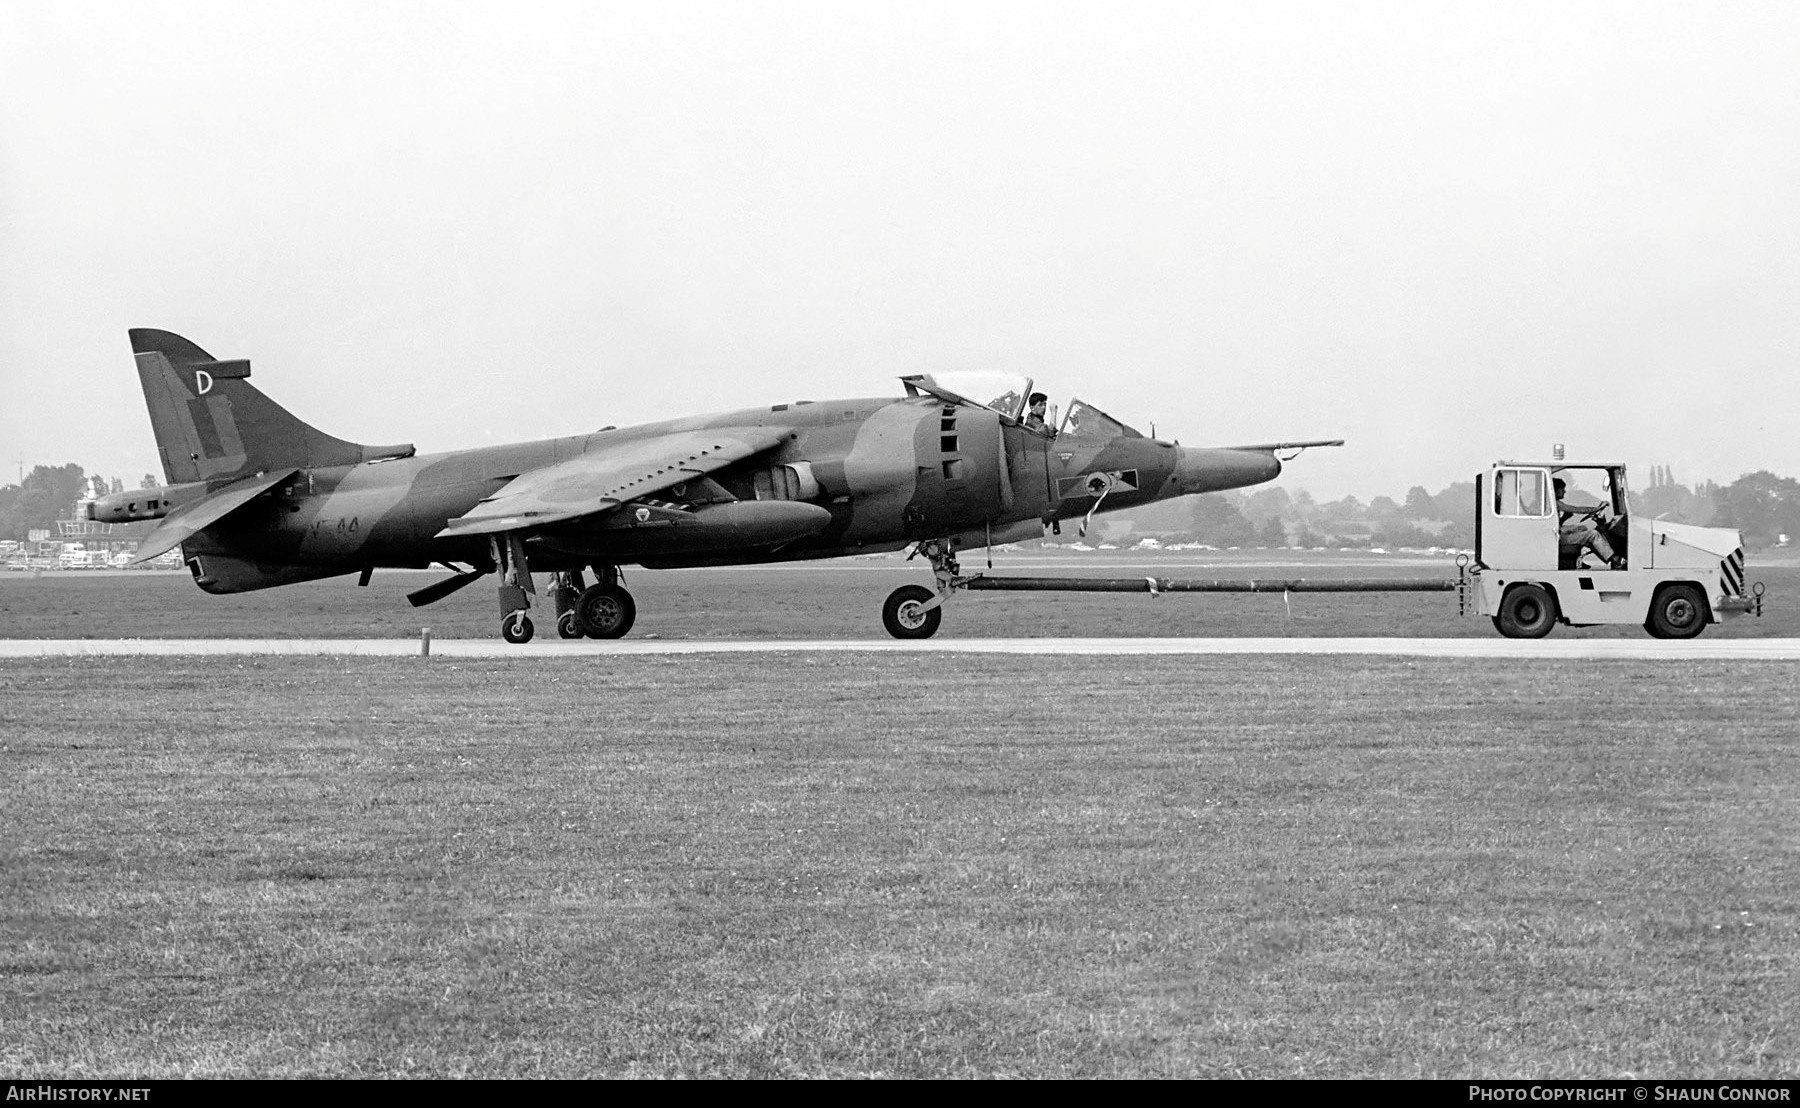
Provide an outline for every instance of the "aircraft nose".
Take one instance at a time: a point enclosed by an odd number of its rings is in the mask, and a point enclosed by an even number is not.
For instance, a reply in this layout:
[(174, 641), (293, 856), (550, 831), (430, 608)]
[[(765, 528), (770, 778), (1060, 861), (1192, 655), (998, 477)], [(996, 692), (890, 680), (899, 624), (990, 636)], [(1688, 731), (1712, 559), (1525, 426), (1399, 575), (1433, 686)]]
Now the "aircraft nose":
[(1175, 475), (1184, 493), (1198, 493), (1224, 490), (1258, 484), (1274, 479), (1281, 471), (1281, 463), (1272, 452), (1240, 449), (1181, 447)]

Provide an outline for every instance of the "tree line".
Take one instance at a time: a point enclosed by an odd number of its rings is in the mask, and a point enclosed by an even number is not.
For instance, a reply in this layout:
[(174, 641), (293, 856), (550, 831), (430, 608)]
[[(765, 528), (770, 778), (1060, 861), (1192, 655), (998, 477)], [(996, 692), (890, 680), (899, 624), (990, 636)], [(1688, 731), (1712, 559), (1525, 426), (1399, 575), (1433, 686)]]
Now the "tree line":
[[(25, 540), (31, 530), (44, 529), (55, 535), (55, 520), (69, 518), (74, 504), (90, 491), (99, 494), (124, 490), (123, 482), (116, 478), (108, 480), (88, 475), (84, 467), (74, 462), (59, 466), (36, 466), (17, 483), (0, 486), (0, 540)], [(160, 484), (153, 474), (145, 474), (140, 487), (154, 487)]]
[[(1416, 485), (1399, 500), (1381, 494), (1365, 503), (1354, 495), (1318, 504), (1306, 490), (1271, 486), (1191, 497), (1130, 511), (1134, 532), (1207, 543), (1221, 547), (1306, 547), (1323, 546), (1471, 548), (1474, 542), (1474, 483), (1458, 481), (1434, 494)], [(1650, 466), (1650, 486), (1632, 491), (1633, 510), (1653, 517), (1694, 524), (1737, 528), (1752, 551), (1778, 545), (1783, 535), (1800, 544), (1800, 481), (1763, 471), (1746, 474), (1727, 486), (1708, 480), (1691, 487), (1678, 484), (1667, 466)], [(55, 520), (68, 517), (73, 504), (87, 492), (123, 492), (124, 482), (88, 474), (84, 467), (71, 463), (60, 466), (35, 466), (19, 483), (0, 486), (0, 539), (23, 540), (33, 528), (54, 531)], [(138, 487), (153, 487), (160, 483), (153, 474), (144, 474)], [(1064, 541), (1074, 541), (1074, 529), (1065, 528)]]
[[(1304, 489), (1291, 491), (1275, 486), (1208, 494), (1131, 510), (1132, 534), (1172, 541), (1196, 541), (1219, 547), (1261, 547), (1470, 548), (1474, 547), (1475, 483), (1458, 481), (1434, 493), (1415, 485), (1399, 500), (1383, 494), (1365, 502), (1353, 495), (1320, 504)], [(1631, 492), (1632, 510), (1640, 515), (1682, 523), (1734, 528), (1742, 532), (1747, 548), (1757, 550), (1800, 541), (1800, 481), (1764, 471), (1746, 474), (1727, 486), (1708, 480), (1691, 487), (1677, 483), (1667, 467), (1651, 466), (1651, 485)], [(1066, 528), (1062, 541), (1073, 541), (1073, 532)]]

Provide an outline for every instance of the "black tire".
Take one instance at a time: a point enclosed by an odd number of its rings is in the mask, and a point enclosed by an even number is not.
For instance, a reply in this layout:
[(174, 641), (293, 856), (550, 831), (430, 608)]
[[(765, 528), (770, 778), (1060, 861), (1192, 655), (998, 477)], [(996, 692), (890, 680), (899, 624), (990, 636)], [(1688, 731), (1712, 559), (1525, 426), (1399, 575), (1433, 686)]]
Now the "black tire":
[(598, 639), (617, 639), (628, 633), (635, 621), (635, 602), (627, 591), (615, 585), (599, 584), (582, 591), (573, 610), (577, 624), (586, 636)]
[(503, 618), (502, 627), (502, 636), (506, 641), (515, 645), (530, 642), (534, 635), (534, 625), (528, 617), (520, 613)]
[(1709, 611), (1705, 595), (1696, 585), (1685, 583), (1667, 584), (1658, 591), (1652, 601), (1645, 627), (1652, 636), (1663, 639), (1689, 639), (1701, 634), (1709, 620)]
[(883, 624), (890, 635), (897, 639), (927, 639), (938, 630), (942, 616), (942, 606), (924, 611), (921, 606), (931, 600), (935, 595), (932, 590), (918, 585), (908, 585), (899, 588), (889, 595), (883, 606), (882, 613)]
[(566, 639), (578, 639), (583, 637), (584, 633), (579, 623), (575, 612), (572, 608), (558, 615), (556, 624), (559, 637)]
[(1532, 639), (1541, 638), (1548, 634), (1558, 618), (1558, 608), (1553, 595), (1543, 586), (1528, 583), (1514, 586), (1503, 596), (1498, 614), (1494, 618), (1495, 626), (1503, 636), (1510, 638)]

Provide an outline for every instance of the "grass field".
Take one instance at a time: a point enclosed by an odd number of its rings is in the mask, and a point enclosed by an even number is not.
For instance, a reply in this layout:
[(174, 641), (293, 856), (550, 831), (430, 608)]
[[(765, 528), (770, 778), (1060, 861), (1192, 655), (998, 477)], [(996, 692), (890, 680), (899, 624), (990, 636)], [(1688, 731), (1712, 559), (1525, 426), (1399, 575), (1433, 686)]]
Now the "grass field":
[[(29, 659), (0, 662), (0, 1077), (107, 1075), (852, 1076), (1800, 1076), (1800, 783), (1796, 667), (1788, 663), (1490, 663), (1366, 658), (960, 657), (954, 661), (783, 654), (462, 663), (441, 659)], [(731, 618), (767, 615), (734, 596)]]
[[(432, 659), (32, 659), (0, 661), (0, 1077), (352, 1075), (613, 1076), (1800, 1076), (1800, 715), (1792, 663), (1496, 663), (1360, 658), (1099, 658), (776, 655), (479, 662)], [(183, 574), (0, 575), (0, 638), (222, 637), (493, 636), (490, 585), (421, 611), (402, 598), (434, 575), (394, 573), (221, 598), (201, 594)], [(1493, 636), (1486, 620), (1458, 618), (1453, 594), (1147, 596), (974, 594), (955, 600), (943, 636), (1090, 635)], [(642, 635), (669, 638), (875, 638), (886, 591), (925, 576), (914, 562), (859, 560), (814, 566), (630, 575)], [(1003, 559), (1002, 571), (1178, 576), (1450, 576), (1451, 566), (1338, 558), (1299, 567), (1220, 556), (1205, 565), (1116, 555), (1102, 568)], [(1708, 630), (1709, 637), (1800, 636), (1800, 566), (1751, 566), (1769, 588), (1765, 617)], [(1556, 637), (1641, 637), (1638, 628), (1556, 629)]]
[[(435, 605), (415, 610), (404, 594), (443, 577), (443, 572), (380, 572), (366, 589), (349, 577), (229, 596), (205, 595), (185, 573), (69, 573), (0, 573), (0, 638), (240, 638), (415, 637), (428, 625), (436, 638), (496, 638), (500, 621), (490, 577)], [(942, 637), (1331, 636), (1495, 637), (1488, 618), (1458, 615), (1454, 593), (1270, 594), (1199, 594), (963, 593), (948, 605), (940, 633)], [(922, 563), (887, 557), (786, 566), (715, 570), (626, 572), (640, 612), (632, 637), (762, 639), (883, 638), (879, 605), (900, 584), (930, 582)], [(1026, 576), (1056, 574), (1217, 578), (1415, 577), (1454, 579), (1452, 562), (1308, 554), (1309, 563), (1268, 561), (1269, 552), (1143, 556), (1097, 551), (1086, 558), (999, 554), (995, 572)], [(1800, 637), (1800, 563), (1762, 564), (1753, 559), (1749, 577), (1766, 584), (1765, 615), (1707, 629), (1705, 636)], [(1555, 638), (1644, 638), (1639, 626), (1555, 628)], [(553, 634), (552, 607), (543, 598), (533, 610), (539, 634)], [(983, 568), (978, 554), (965, 559), (965, 570)]]

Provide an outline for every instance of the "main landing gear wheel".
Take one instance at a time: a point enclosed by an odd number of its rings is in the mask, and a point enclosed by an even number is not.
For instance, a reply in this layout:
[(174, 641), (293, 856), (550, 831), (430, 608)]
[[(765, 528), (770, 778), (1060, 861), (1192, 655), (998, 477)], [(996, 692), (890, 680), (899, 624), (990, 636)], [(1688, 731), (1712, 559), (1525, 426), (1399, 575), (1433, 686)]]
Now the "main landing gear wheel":
[(527, 643), (533, 638), (534, 628), (532, 621), (521, 611), (504, 618), (502, 625), (502, 636), (508, 643), (519, 644)]
[(627, 591), (615, 585), (597, 584), (582, 592), (573, 610), (578, 625), (589, 638), (610, 639), (623, 637), (631, 628), (635, 620), (635, 602)]
[(890, 594), (883, 606), (882, 615), (884, 626), (892, 637), (899, 639), (927, 639), (938, 630), (942, 616), (941, 607), (927, 609), (923, 606), (935, 596), (932, 590), (918, 585), (909, 585), (898, 588)]
[(1707, 606), (1705, 597), (1699, 588), (1691, 584), (1674, 584), (1666, 586), (1657, 593), (1651, 604), (1645, 627), (1652, 636), (1663, 639), (1688, 639), (1699, 635), (1707, 623)]
[(558, 616), (556, 625), (559, 637), (566, 639), (578, 639), (583, 637), (584, 633), (579, 624), (576, 611), (572, 608)]
[(1499, 612), (1494, 618), (1495, 627), (1504, 637), (1539, 639), (1549, 633), (1557, 619), (1558, 611), (1554, 597), (1544, 587), (1534, 584), (1521, 584), (1509, 589), (1501, 601)]

